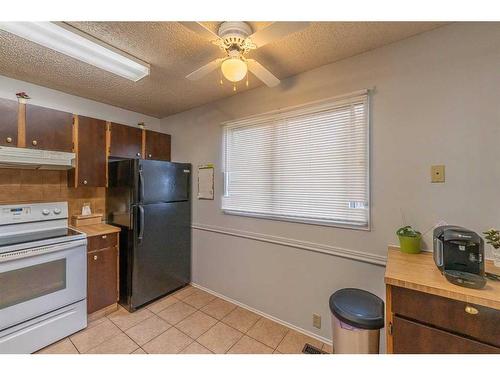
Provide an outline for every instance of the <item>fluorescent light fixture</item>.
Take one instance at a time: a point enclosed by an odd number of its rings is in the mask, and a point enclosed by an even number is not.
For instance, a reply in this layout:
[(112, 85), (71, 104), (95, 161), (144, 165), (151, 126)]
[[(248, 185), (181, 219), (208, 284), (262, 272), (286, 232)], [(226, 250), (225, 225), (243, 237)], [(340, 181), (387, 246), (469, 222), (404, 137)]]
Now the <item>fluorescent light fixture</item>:
[(150, 71), (149, 64), (143, 62), (131, 56), (127, 55), (123, 52), (64, 23), (44, 22), (0, 22), (0, 29), (64, 54), (71, 57), (133, 81), (137, 81), (149, 75)]

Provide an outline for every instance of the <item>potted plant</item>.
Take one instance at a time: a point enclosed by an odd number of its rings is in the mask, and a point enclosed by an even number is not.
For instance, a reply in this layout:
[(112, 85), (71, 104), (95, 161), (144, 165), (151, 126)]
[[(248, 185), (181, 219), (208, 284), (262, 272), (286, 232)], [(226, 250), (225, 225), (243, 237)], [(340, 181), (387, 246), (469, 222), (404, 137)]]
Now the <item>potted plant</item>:
[(485, 238), (488, 244), (492, 245), (493, 249), (492, 251), (493, 255), (494, 264), (496, 267), (500, 267), (500, 231), (492, 228), (485, 232), (482, 233), (485, 234)]
[(420, 253), (421, 249), (421, 240), (422, 236), (421, 233), (415, 230), (410, 226), (406, 226), (399, 228), (396, 232), (400, 242), (400, 248), (402, 252), (406, 253), (415, 254)]

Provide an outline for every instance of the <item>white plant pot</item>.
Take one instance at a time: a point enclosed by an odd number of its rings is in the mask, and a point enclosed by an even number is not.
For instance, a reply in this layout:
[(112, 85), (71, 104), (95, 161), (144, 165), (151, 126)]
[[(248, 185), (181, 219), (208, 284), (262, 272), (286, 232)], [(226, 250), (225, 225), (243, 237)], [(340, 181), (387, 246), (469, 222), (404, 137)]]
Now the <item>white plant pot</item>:
[(494, 249), (493, 247), (492, 251), (494, 264), (496, 267), (500, 267), (500, 249)]
[(22, 98), (18, 98), (18, 102), (21, 104), (26, 104), (28, 101), (28, 99)]

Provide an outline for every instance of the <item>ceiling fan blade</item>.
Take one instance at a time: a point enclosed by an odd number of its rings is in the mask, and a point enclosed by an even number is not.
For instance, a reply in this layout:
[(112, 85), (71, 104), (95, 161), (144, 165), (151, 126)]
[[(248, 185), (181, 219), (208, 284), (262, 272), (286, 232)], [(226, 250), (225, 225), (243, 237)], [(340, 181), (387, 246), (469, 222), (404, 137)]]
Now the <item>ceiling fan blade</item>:
[(202, 24), (198, 22), (178, 22), (182, 25), (193, 32), (196, 33), (201, 36), (210, 41), (214, 41), (215, 40), (220, 39), (220, 37)]
[(187, 79), (192, 80), (197, 80), (203, 77), (211, 72), (215, 70), (220, 66), (224, 59), (220, 58), (222, 59), (218, 59), (214, 60), (191, 73), (186, 76)]
[(260, 30), (249, 36), (250, 40), (255, 44), (257, 48), (261, 47), (267, 44), (280, 39), (288, 35), (299, 31), (309, 26), (311, 22), (275, 22), (270, 25)]
[(265, 83), (268, 87), (272, 87), (277, 86), (281, 81), (273, 75), (270, 71), (263, 67), (260, 63), (255, 60), (251, 59), (247, 59), (246, 61), (249, 70), (260, 80)]

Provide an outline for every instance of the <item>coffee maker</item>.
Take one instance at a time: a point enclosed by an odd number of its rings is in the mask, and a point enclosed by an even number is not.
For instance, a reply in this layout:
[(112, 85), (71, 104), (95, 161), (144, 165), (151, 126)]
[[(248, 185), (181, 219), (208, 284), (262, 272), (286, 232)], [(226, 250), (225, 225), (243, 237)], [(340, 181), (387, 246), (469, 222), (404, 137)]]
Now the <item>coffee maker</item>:
[(447, 280), (454, 284), (465, 287), (477, 289), (481, 289), (486, 285), (484, 255), (484, 240), (476, 233), (467, 229), (457, 226), (446, 225), (438, 227), (434, 230), (434, 261)]

